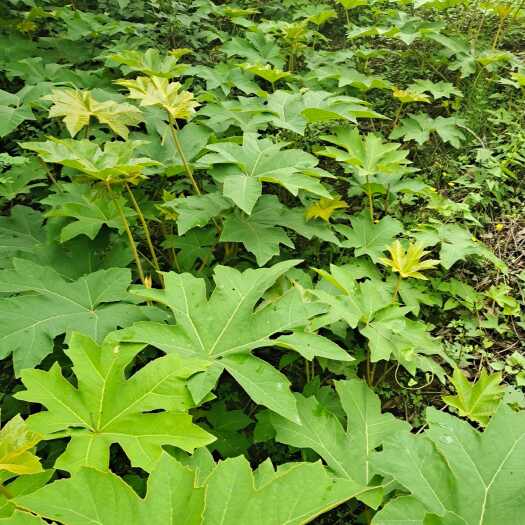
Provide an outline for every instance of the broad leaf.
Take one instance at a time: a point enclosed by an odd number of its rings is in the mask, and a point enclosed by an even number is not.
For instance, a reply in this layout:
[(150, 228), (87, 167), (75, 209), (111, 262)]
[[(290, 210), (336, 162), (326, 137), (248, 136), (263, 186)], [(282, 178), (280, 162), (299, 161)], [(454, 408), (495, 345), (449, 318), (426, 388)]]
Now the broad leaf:
[[(16, 498), (16, 503), (22, 507), (49, 519), (58, 520), (65, 525), (83, 525), (90, 523), (113, 525), (118, 522), (134, 525), (148, 524), (155, 525), (211, 525), (240, 523), (258, 525), (301, 525), (348, 500), (365, 494), (370, 490), (349, 480), (331, 478), (321, 464), (298, 463), (275, 469), (268, 459), (253, 473), (246, 458), (229, 459), (215, 465), (212, 460), (211, 473), (205, 480), (200, 480), (197, 467), (184, 467), (165, 453), (149, 477), (146, 497), (142, 499), (117, 475), (84, 468), (69, 479), (56, 481), (32, 494)], [(78, 494), (85, 496), (79, 499)]]
[(276, 299), (256, 307), (264, 293), (272, 286), (279, 277), (300, 262), (293, 260), (277, 264), (272, 267), (242, 272), (232, 268), (216, 265), (214, 274), (215, 288), (208, 299), (204, 281), (187, 274), (164, 273), (165, 290), (138, 289), (134, 292), (143, 298), (164, 304), (172, 311), (177, 324), (173, 325), (150, 323), (139, 323), (115, 335), (122, 341), (148, 343), (167, 352), (201, 359), (211, 364), (208, 371), (193, 378), (190, 387), (196, 403), (200, 402), (214, 387), (223, 369), (226, 368), (255, 400), (287, 418), (298, 420), (294, 399), (289, 389), (286, 377), (267, 363), (250, 355), (253, 350), (273, 344), (272, 337), (283, 332), (295, 330), (305, 326), (310, 318), (320, 309), (314, 305), (303, 302), (300, 292), (292, 287)]
[(186, 410), (193, 405), (186, 387), (186, 379), (203, 369), (203, 362), (170, 355), (153, 360), (128, 378), (125, 371), (144, 345), (118, 345), (107, 343), (100, 346), (88, 337), (76, 333), (72, 335), (66, 355), (72, 360), (77, 387), (73, 386), (62, 374), (57, 363), (49, 371), (29, 369), (22, 372), (22, 382), (27, 389), (16, 394), (18, 399), (41, 404), (48, 410), (29, 416), (27, 423), (31, 429), (46, 434), (46, 438), (71, 437), (67, 447), (55, 464), (56, 468), (73, 471), (85, 466), (107, 469), (109, 465), (109, 450), (112, 443), (119, 443), (134, 466), (150, 471), (162, 454), (162, 446), (170, 444), (189, 451), (212, 442), (214, 437), (193, 424)]
[(53, 269), (20, 259), (14, 259), (14, 269), (0, 271), (0, 292), (21, 295), (0, 299), (0, 340), (2, 344), (0, 355), (2, 359), (12, 353), (15, 371), (17, 375), (22, 369), (34, 366), (53, 350), (53, 341), (58, 335), (77, 330), (89, 335), (99, 341), (110, 331), (149, 317), (147, 308), (131, 303), (127, 290), (131, 280), (131, 272), (127, 269), (114, 268), (89, 274), (73, 282), (67, 282)]
[[(85, 235), (91, 239), (95, 238), (104, 225), (122, 232), (123, 226), (116, 204), (99, 190), (94, 190), (85, 184), (71, 183), (61, 185), (61, 191), (50, 195), (41, 201), (52, 208), (46, 213), (46, 217), (66, 217), (73, 220), (61, 228), (60, 241), (65, 242), (79, 235)], [(134, 215), (133, 211), (124, 205), (124, 199), (119, 195), (120, 205), (128, 219)]]
[(30, 106), (28, 104), (24, 104), (20, 98), (16, 95), (0, 90), (0, 137), (4, 137), (13, 131), (22, 123), (27, 120), (35, 120), (35, 117)]
[(355, 480), (364, 485), (370, 483), (374, 473), (369, 464), (371, 453), (380, 446), (389, 435), (408, 429), (408, 424), (396, 419), (390, 414), (381, 414), (380, 401), (376, 394), (362, 381), (358, 380), (336, 381), (336, 389), (347, 418), (347, 425), (345, 430), (336, 416), (322, 407), (315, 397), (307, 398), (296, 394), (302, 424), (298, 425), (276, 415), (272, 415), (272, 423), (277, 432), (276, 440), (295, 447), (312, 449), (320, 455), (337, 476)]
[(403, 226), (399, 221), (388, 216), (383, 218), (376, 223), (370, 221), (369, 212), (364, 212), (360, 214), (352, 216), (350, 219), (352, 225), (351, 229), (345, 226), (339, 226), (337, 230), (347, 238), (341, 244), (341, 246), (355, 249), (355, 256), (367, 255), (376, 263), (379, 258), (383, 253), (387, 246), (391, 244), (395, 237), (403, 231)]
[(0, 433), (0, 471), (6, 471), (17, 475), (38, 473), (42, 471), (42, 467), (39, 459), (32, 451), (42, 438), (42, 435), (31, 431), (20, 415), (16, 415), (1, 428)]
[[(478, 432), (466, 422), (431, 408), (426, 411), (429, 428), (423, 435), (404, 434), (393, 436), (384, 445), (383, 450), (373, 458), (372, 463), (376, 469), (393, 478), (407, 489), (428, 510), (424, 524), (441, 525), (491, 525), (497, 523), (518, 525), (522, 523), (525, 506), (523, 495), (525, 488), (525, 479), (520, 475), (525, 458), (525, 416), (524, 412), (516, 413), (502, 403), (499, 409), (483, 433)], [(414, 515), (414, 503), (408, 498), (401, 501), (393, 500), (399, 511), (404, 516)]]
[(457, 224), (438, 224), (440, 225), (424, 226), (413, 234), (417, 241), (421, 242), (425, 247), (434, 246), (440, 243), (441, 245), (439, 256), (442, 266), (446, 269), (450, 269), (458, 260), (464, 260), (469, 256), (475, 255), (491, 262), (500, 270), (506, 271), (506, 265), (497, 257), (484, 244), (479, 241), (466, 229)]
[(285, 187), (289, 192), (296, 196), (301, 189), (325, 197), (331, 196), (319, 180), (320, 172), (316, 171), (317, 159), (304, 151), (296, 149), (283, 149), (286, 144), (280, 143), (274, 144), (270, 139), (258, 139), (256, 135), (245, 133), (242, 146), (237, 144), (225, 142), (207, 146), (213, 152), (203, 157), (200, 162), (204, 165), (212, 167), (210, 174), (223, 184), (223, 193), (245, 212), (250, 214), (262, 193), (262, 182), (269, 182), (278, 184)]
[(500, 372), (489, 374), (483, 369), (479, 378), (473, 383), (469, 382), (461, 370), (456, 367), (452, 378), (452, 382), (457, 393), (456, 395), (443, 396), (444, 403), (457, 409), (460, 416), (466, 417), (481, 424), (482, 426), (486, 426), (496, 411), (506, 389), (506, 386), (501, 385), (502, 375)]
[(20, 143), (23, 148), (36, 152), (45, 162), (59, 164), (79, 171), (89, 178), (110, 185), (125, 182), (135, 183), (144, 177), (143, 171), (145, 167), (159, 165), (157, 161), (141, 157), (134, 157), (134, 150), (141, 145), (142, 141), (129, 141), (125, 142), (117, 141), (106, 143), (103, 148), (94, 142), (87, 140), (59, 139), (51, 137), (47, 142), (30, 142)]
[(459, 128), (462, 121), (456, 117), (438, 117), (434, 119), (425, 113), (412, 114), (402, 119), (400, 125), (394, 129), (390, 135), (390, 138), (395, 139), (402, 138), (406, 141), (413, 140), (421, 145), (429, 140), (431, 133), (436, 133), (445, 143), (449, 143), (456, 148), (461, 148), (461, 143), (465, 140), (465, 136)]
[(53, 103), (49, 111), (49, 117), (62, 117), (67, 129), (72, 137), (85, 127), (90, 125), (91, 117), (96, 118), (101, 124), (105, 124), (116, 134), (127, 140), (129, 132), (128, 126), (134, 126), (142, 121), (142, 114), (136, 107), (126, 103), (118, 103), (112, 100), (101, 102), (95, 99), (90, 91), (84, 90), (65, 89), (56, 89), (49, 95), (43, 98)]
[(190, 52), (190, 49), (179, 49), (170, 51), (167, 55), (162, 55), (158, 49), (150, 48), (143, 52), (130, 49), (114, 53), (107, 54), (107, 57), (110, 61), (120, 65), (124, 72), (138, 71), (148, 76), (152, 76), (168, 78), (173, 78), (182, 74), (190, 67), (189, 64), (185, 64), (179, 63), (179, 58)]
[(206, 193), (208, 194), (183, 197), (179, 197), (165, 202), (161, 205), (161, 209), (175, 215), (179, 235), (183, 235), (193, 228), (205, 226), (215, 217), (232, 206), (231, 202), (219, 193)]

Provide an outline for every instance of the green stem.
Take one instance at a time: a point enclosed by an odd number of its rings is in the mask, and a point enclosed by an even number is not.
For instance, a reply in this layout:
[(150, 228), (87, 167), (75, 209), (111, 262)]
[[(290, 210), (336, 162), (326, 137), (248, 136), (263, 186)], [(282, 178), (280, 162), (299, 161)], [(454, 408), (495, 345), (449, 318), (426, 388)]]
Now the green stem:
[(393, 130), (397, 125), (400, 119), (402, 111), (404, 107), (404, 103), (402, 101), (397, 111), (394, 119), (393, 124), (391, 129)]
[(397, 279), (395, 287), (393, 293), (392, 299), (392, 303), (395, 303), (398, 295), (402, 279), (401, 275), (399, 274)]
[(493, 50), (497, 49), (499, 42), (500, 37), (507, 19), (507, 16), (500, 16), (500, 20), (499, 22), (497, 31), (492, 44), (492, 48)]
[(134, 208), (138, 216), (142, 226), (153, 263), (154, 268), (158, 273), (162, 281), (161, 271), (160, 267), (154, 246), (152, 242), (150, 233), (149, 228), (146, 221), (141, 209), (132, 191), (128, 184), (126, 182), (125, 186), (127, 191), (129, 195)]
[[(200, 189), (195, 179), (191, 168), (187, 160), (178, 137), (178, 133), (179, 129), (177, 124), (169, 112), (168, 114), (169, 122), (169, 126), (171, 131), (172, 137), (182, 161), (184, 168), (189, 179), (197, 195), (201, 195)], [(174, 129), (177, 128), (177, 131)]]
[(350, 26), (350, 22), (349, 11), (348, 9), (343, 10), (345, 11), (346, 21), (348, 26)]
[(139, 276), (140, 280), (143, 285), (145, 284), (145, 279), (143, 270), (141, 262), (138, 254), (137, 247), (135, 242), (128, 222), (126, 218), (123, 210), (108, 182), (106, 182), (106, 186), (108, 193), (114, 204), (120, 216), (128, 238), (129, 243)]
[(4, 486), (4, 485), (0, 483), (0, 494), (4, 495), (6, 499), (12, 499), (13, 496), (9, 489)]
[(374, 221), (374, 209), (372, 193), (370, 184), (369, 179), (369, 175), (367, 175), (366, 178), (367, 191), (369, 211), (371, 223), (372, 222)]

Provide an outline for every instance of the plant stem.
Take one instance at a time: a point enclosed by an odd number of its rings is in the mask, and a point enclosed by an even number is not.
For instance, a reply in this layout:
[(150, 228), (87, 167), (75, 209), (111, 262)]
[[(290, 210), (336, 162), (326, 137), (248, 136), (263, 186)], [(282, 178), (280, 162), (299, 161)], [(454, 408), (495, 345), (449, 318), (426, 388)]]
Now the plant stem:
[(374, 209), (372, 193), (370, 184), (369, 180), (369, 176), (367, 173), (366, 177), (367, 193), (366, 191), (368, 198), (368, 202), (370, 218), (371, 222), (375, 221), (374, 220)]
[(169, 112), (168, 114), (169, 122), (169, 126), (171, 131), (172, 137), (182, 161), (184, 168), (189, 179), (197, 195), (201, 195), (201, 192), (197, 183), (195, 179), (191, 168), (186, 158), (179, 140), (177, 132), (180, 131), (178, 126), (176, 122), (173, 118)]
[(508, 15), (503, 15), (505, 16), (500, 16), (500, 20), (498, 26), (492, 45), (493, 50), (497, 49), (499, 42), (500, 37), (504, 27), (506, 21), (508, 17)]
[(154, 246), (152, 242), (150, 233), (149, 228), (146, 221), (141, 209), (128, 183), (125, 183), (125, 186), (128, 193), (132, 202), (134, 208), (138, 216), (142, 226), (150, 253), (152, 260), (154, 268), (159, 274), (160, 279), (162, 280), (161, 270), (155, 250)]
[(118, 211), (128, 238), (129, 243), (139, 276), (140, 280), (143, 285), (145, 284), (145, 279), (143, 270), (141, 262), (138, 254), (137, 247), (135, 242), (128, 222), (126, 218), (123, 210), (108, 182), (106, 182), (106, 187), (109, 195)]
[(401, 275), (399, 274), (397, 279), (395, 287), (393, 293), (392, 299), (392, 303), (395, 303), (398, 295), (402, 279)]
[(404, 107), (404, 103), (402, 102), (401, 102), (396, 113), (392, 126), (392, 130), (396, 127), (400, 119), (402, 111)]
[(1, 482), (0, 485), (0, 494), (4, 495), (6, 499), (11, 499), (13, 496), (9, 489), (5, 487)]

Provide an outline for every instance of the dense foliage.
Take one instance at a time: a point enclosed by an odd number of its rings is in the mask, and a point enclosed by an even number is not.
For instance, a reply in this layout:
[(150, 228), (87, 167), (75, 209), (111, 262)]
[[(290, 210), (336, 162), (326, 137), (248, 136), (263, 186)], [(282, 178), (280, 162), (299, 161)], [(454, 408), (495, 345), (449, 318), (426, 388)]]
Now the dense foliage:
[(62, 524), (285, 525), (302, 524), (523, 525), (525, 514), (525, 316), (525, 219), (524, 214), (525, 116), (525, 2), (518, 0), (215, 0), (5, 0), (0, 7), (0, 358), (0, 524), (12, 525)]

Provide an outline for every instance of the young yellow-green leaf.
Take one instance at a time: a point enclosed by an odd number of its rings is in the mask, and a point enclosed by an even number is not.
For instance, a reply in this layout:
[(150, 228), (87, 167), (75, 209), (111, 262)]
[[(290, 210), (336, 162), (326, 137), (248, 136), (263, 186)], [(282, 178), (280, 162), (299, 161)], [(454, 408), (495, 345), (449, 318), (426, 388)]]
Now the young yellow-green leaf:
[(129, 89), (129, 98), (139, 100), (141, 106), (157, 106), (161, 107), (170, 114), (173, 119), (189, 120), (195, 112), (195, 108), (199, 105), (194, 99), (193, 94), (187, 91), (180, 91), (182, 85), (178, 82), (171, 82), (166, 78), (153, 76), (148, 78), (143, 76), (132, 80), (120, 80), (115, 82), (120, 85)]
[(333, 215), (336, 210), (340, 209), (344, 209), (348, 207), (348, 204), (344, 201), (339, 199), (335, 199), (327, 198), (323, 197), (318, 201), (309, 206), (306, 211), (305, 214), (306, 219), (309, 220), (317, 218), (320, 218), (326, 222), (329, 222), (330, 217)]
[(149, 158), (133, 156), (135, 149), (142, 145), (143, 141), (120, 141), (108, 142), (101, 148), (97, 143), (87, 140), (59, 139), (52, 137), (44, 142), (27, 142), (21, 143), (21, 147), (35, 152), (46, 162), (59, 164), (77, 170), (82, 173), (89, 179), (111, 185), (127, 182), (133, 184), (146, 177), (143, 172), (146, 167), (159, 165), (160, 163)]
[(40, 442), (43, 436), (30, 430), (25, 422), (20, 415), (16, 415), (1, 428), (0, 433), (0, 471), (5, 471), (19, 475), (24, 475), (37, 473), (43, 471), (39, 458), (33, 454), (31, 450)]
[(429, 97), (423, 93), (417, 91), (413, 91), (408, 89), (404, 90), (400, 89), (393, 89), (392, 93), (394, 97), (398, 99), (401, 103), (405, 104), (409, 103), (420, 102), (429, 103), (430, 101)]
[(214, 441), (212, 436), (194, 424), (187, 410), (193, 405), (185, 382), (190, 376), (205, 369), (206, 364), (195, 359), (182, 359), (174, 354), (154, 359), (129, 377), (126, 373), (127, 368), (144, 346), (139, 344), (121, 346), (107, 342), (100, 346), (87, 337), (75, 332), (71, 337), (67, 355), (72, 362), (78, 386), (73, 386), (62, 374), (58, 364), (54, 364), (50, 370), (27, 369), (22, 372), (22, 381), (26, 389), (15, 394), (18, 399), (41, 404), (47, 409), (30, 416), (27, 421), (30, 428), (45, 434), (47, 438), (71, 437), (67, 447), (54, 466), (63, 470), (74, 471), (84, 466), (89, 466), (104, 470), (109, 467), (109, 448), (114, 443), (119, 443), (134, 466), (150, 471), (161, 456), (163, 445), (171, 445), (190, 451)]
[[(82, 469), (70, 478), (56, 481), (31, 494), (14, 498), (17, 505), (50, 520), (56, 520), (65, 525), (85, 525), (89, 523), (104, 525), (123, 523), (127, 525), (249, 525), (301, 525), (311, 522), (314, 518), (352, 498), (363, 497), (372, 490), (350, 480), (333, 478), (320, 463), (296, 463), (276, 470), (268, 459), (254, 472), (244, 457), (228, 459), (217, 464), (207, 457), (206, 464), (210, 472), (209, 476), (200, 476), (197, 464), (193, 465), (190, 458), (188, 468), (167, 454), (163, 454), (147, 481), (147, 495), (141, 499), (126, 482), (116, 475), (87, 468)], [(15, 522), (25, 525), (25, 521)]]
[(72, 137), (89, 124), (92, 117), (97, 119), (101, 124), (105, 124), (118, 135), (127, 140), (129, 132), (128, 126), (133, 126), (142, 121), (142, 113), (133, 105), (126, 103), (118, 103), (112, 100), (100, 102), (95, 99), (90, 91), (62, 88), (53, 90), (51, 94), (43, 98), (53, 103), (49, 111), (49, 117), (62, 117), (67, 129)]
[(480, 376), (477, 381), (471, 383), (459, 368), (456, 368), (453, 373), (452, 382), (456, 391), (456, 395), (442, 396), (443, 400), (446, 404), (455, 408), (459, 411), (459, 415), (486, 426), (496, 411), (506, 389), (505, 385), (501, 385), (502, 380), (502, 376), (501, 372), (490, 374), (483, 368)]
[(391, 267), (393, 271), (398, 273), (403, 278), (408, 278), (410, 277), (418, 279), (427, 280), (428, 278), (420, 272), (434, 268), (439, 264), (439, 260), (431, 260), (433, 259), (422, 260), (429, 252), (424, 250), (422, 244), (416, 244), (410, 243), (406, 252), (398, 239), (389, 248), (390, 258), (386, 258), (382, 257), (377, 260), (382, 264)]

